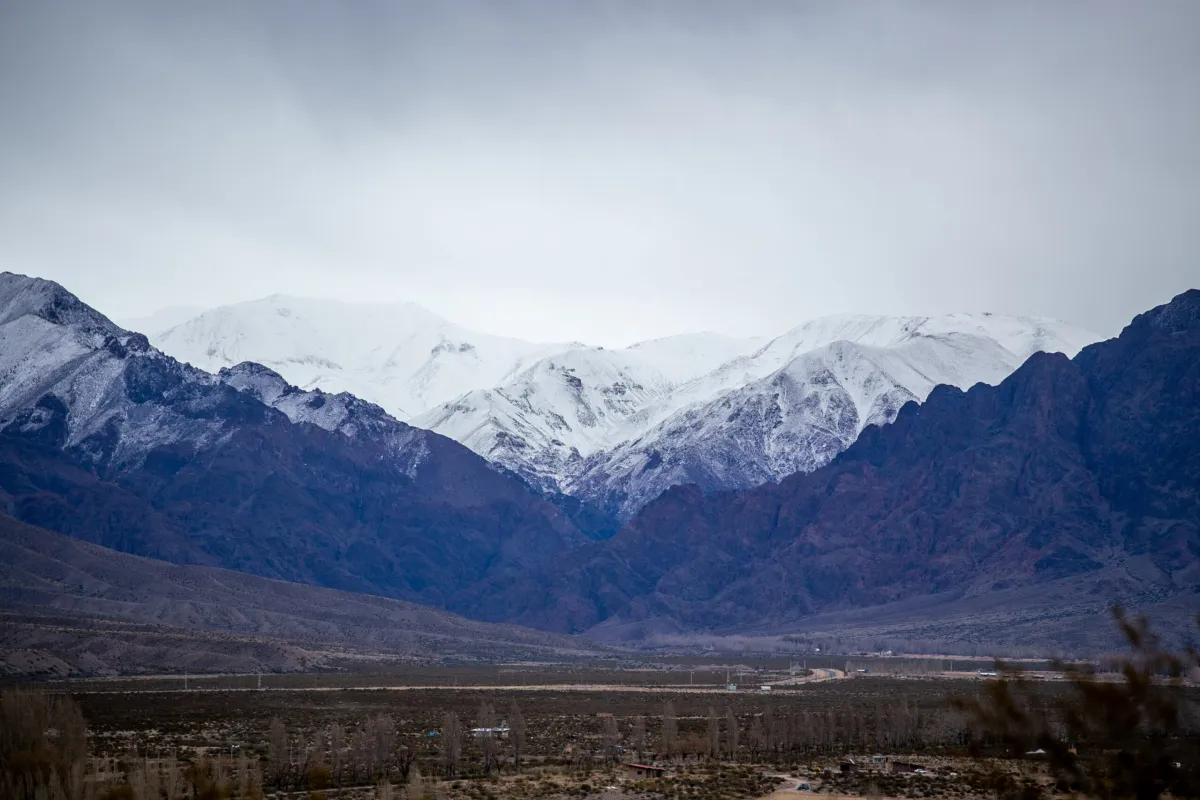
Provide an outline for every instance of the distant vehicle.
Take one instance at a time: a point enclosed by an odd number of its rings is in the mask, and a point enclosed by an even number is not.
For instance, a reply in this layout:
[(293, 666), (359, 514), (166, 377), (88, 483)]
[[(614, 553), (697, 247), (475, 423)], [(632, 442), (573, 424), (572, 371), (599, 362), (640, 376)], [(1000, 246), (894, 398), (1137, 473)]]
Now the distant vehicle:
[(811, 791), (811, 785), (806, 782), (798, 783), (797, 790), (802, 791)]
[(762, 685), (759, 687), (760, 691), (767, 692), (772, 691), (772, 686), (768, 685)]
[(998, 677), (998, 673), (994, 671), (990, 671), (980, 670), (978, 673), (980, 677)]

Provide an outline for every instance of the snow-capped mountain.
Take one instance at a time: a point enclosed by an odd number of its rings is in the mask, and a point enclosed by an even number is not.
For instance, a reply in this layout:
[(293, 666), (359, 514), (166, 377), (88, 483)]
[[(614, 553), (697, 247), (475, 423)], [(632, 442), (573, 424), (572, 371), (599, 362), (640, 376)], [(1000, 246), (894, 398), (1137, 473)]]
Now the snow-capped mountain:
[(268, 366), (301, 388), (350, 393), (377, 403), (399, 419), (406, 419), (474, 389), (498, 385), (539, 358), (575, 347), (568, 344), (544, 345), (468, 331), (414, 304), (362, 305), (275, 295), (264, 299), (211, 309), (167, 330), (148, 333), (153, 344), (178, 359), (212, 373), (248, 360)]
[(746, 488), (819, 468), (851, 444), (866, 426), (890, 423), (906, 401), (923, 401), (937, 383), (965, 388), (978, 383), (998, 384), (1036, 351), (1062, 352), (1071, 356), (1100, 337), (1057, 321), (986, 314), (956, 314), (939, 317), (832, 316), (807, 322), (771, 341), (752, 354), (733, 359), (712, 372), (678, 388), (666, 401), (643, 409), (637, 417), (647, 428), (625, 432), (626, 440), (607, 451), (591, 455), (577, 474), (568, 478), (562, 490), (586, 498), (624, 520), (669, 487), (693, 482), (706, 490)]
[(126, 330), (150, 334), (162, 332), (191, 320), (203, 313), (206, 309), (197, 306), (179, 305), (161, 309), (151, 314), (137, 317), (114, 317), (113, 321), (118, 325)]
[(262, 364), (241, 363), (212, 374), (180, 362), (152, 347), (144, 335), (124, 330), (54, 282), (0, 272), (0, 509), (19, 520), (120, 550), (178, 562), (211, 564), (286, 580), (370, 592), (444, 606), (486, 576), (506, 574), (611, 531), (609, 521), (559, 508), (459, 443), (394, 419), (382, 407), (350, 395), (301, 390)]
[(702, 332), (693, 334), (683, 334), (640, 342), (630, 346), (626, 349), (661, 371), (666, 378), (680, 385), (706, 374), (732, 359), (755, 352), (766, 343), (765, 337), (734, 338), (711, 332)]
[(667, 398), (675, 386), (660, 369), (646, 363), (633, 349), (609, 350), (601, 348), (579, 348), (541, 359), (499, 387), (472, 391), (411, 420), (413, 424), (456, 439), (482, 455), (509, 468), (544, 490), (560, 491), (564, 477), (577, 473), (584, 457), (611, 445), (629, 417), (648, 405)]
[(548, 490), (557, 490), (590, 454), (624, 440), (617, 430), (643, 427), (637, 412), (665, 400), (674, 388), (762, 345), (762, 340), (732, 338), (713, 333), (686, 334), (648, 341), (618, 350), (575, 344), (543, 344), (487, 335), (461, 328), (414, 304), (369, 306), (275, 295), (262, 300), (211, 309), (171, 328), (150, 334), (150, 340), (166, 353), (213, 373), (247, 361), (263, 364), (300, 388), (349, 393), (379, 404), (396, 417), (454, 438)]
[(34, 430), (62, 407), (65, 429), (57, 432), (63, 448), (80, 452), (86, 460), (106, 470), (118, 471), (143, 460), (150, 451), (186, 441), (188, 449), (199, 450), (216, 443), (228, 433), (228, 422), (219, 411), (228, 411), (222, 385), (246, 391), (267, 406), (283, 412), (292, 422), (308, 423), (349, 436), (368, 434), (375, 445), (383, 445), (411, 477), (427, 449), (425, 432), (390, 419), (383, 410), (348, 394), (330, 395), (320, 391), (306, 392), (287, 384), (279, 375), (257, 364), (242, 364), (215, 375), (179, 362), (152, 347), (143, 334), (126, 331), (53, 282), (0, 273), (0, 426), (14, 422), (23, 429)]
[(977, 382), (998, 383), (1035, 351), (1056, 351), (1072, 356), (1099, 336), (1054, 320), (980, 313), (925, 317), (842, 315), (814, 319), (770, 340), (732, 338), (712, 333), (684, 334), (612, 349), (573, 344), (541, 344), (472, 332), (414, 305), (368, 306), (279, 296), (213, 309), (151, 337), (152, 342), (175, 357), (215, 372), (249, 360), (266, 365), (294, 385), (334, 393), (347, 392), (379, 405), (400, 419), (453, 438), (544, 490), (563, 492), (594, 502), (624, 519), (669, 486), (691, 481), (707, 489), (743, 488), (823, 465), (852, 442), (867, 425), (890, 422), (904, 401), (923, 400), (938, 382), (965, 388)]

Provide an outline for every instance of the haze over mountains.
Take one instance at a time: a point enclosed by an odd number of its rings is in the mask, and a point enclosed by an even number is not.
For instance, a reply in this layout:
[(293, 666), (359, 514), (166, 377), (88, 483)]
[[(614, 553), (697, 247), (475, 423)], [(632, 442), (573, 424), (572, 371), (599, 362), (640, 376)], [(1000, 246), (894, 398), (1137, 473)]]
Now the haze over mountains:
[(625, 520), (668, 487), (692, 482), (707, 490), (746, 488), (821, 466), (851, 443), (868, 424), (889, 422), (907, 399), (923, 399), (938, 382), (966, 388), (977, 382), (997, 383), (1036, 350), (1074, 353), (1100, 337), (1054, 320), (975, 314), (923, 317), (836, 316), (808, 322), (772, 340), (736, 339), (711, 333), (685, 334), (614, 350), (571, 344), (538, 344), (468, 331), (414, 305), (368, 306), (274, 296), (263, 300), (210, 310), (168, 329), (150, 333), (152, 344), (181, 360), (212, 372), (249, 360), (271, 367), (300, 388), (350, 392), (378, 404), (400, 419), (453, 438), (546, 491), (571, 494)]
[[(742, 491), (678, 485), (636, 510), (623, 528), (576, 497), (548, 494), (451, 439), (407, 424), (354, 395), (297, 388), (268, 366), (246, 361), (212, 373), (178, 362), (50, 282), (3, 272), (0, 276), (0, 511), (22, 522), (126, 553), (437, 606), (488, 622), (514, 622), (556, 632), (651, 644), (668, 634), (796, 631), (829, 619), (871, 631), (936, 631), (944, 641), (1066, 642), (1113, 599), (1182, 619), (1200, 598), (1200, 401), (1200, 291), (1190, 291), (1134, 320), (1118, 338), (1086, 347), (1072, 359), (1039, 348), (1070, 349), (1073, 332), (1027, 320), (963, 315), (937, 319), (842, 318), (811, 323), (680, 385), (635, 353), (574, 346), (529, 363), (526, 402), (534, 410), (573, 400), (574, 421), (589, 433), (611, 418), (661, 431), (660, 463), (699, 452), (698, 467), (715, 473), (742, 457), (725, 442), (746, 443), (746, 470), (767, 468), (793, 474)], [(57, 609), (112, 601), (45, 578), (59, 569), (40, 556), (5, 565), (4, 584), (24, 598), (32, 586)], [(690, 391), (703, 397), (681, 411), (697, 427), (677, 426), (675, 402)], [(679, 340), (654, 345), (672, 360), (695, 344)], [(999, 384), (954, 388), (984, 373)], [(470, 348), (444, 348), (430, 356), (471, 354)], [(546, 393), (559, 384), (575, 391), (565, 399)], [(598, 408), (593, 425), (582, 424), (585, 408)]]

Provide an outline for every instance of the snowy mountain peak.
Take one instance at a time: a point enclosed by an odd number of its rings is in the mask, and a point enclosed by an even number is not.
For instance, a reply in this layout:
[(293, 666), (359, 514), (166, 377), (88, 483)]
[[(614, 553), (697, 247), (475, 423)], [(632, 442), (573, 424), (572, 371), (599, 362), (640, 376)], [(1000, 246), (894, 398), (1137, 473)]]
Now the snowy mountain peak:
[(365, 398), (398, 418), (451, 437), (545, 489), (571, 492), (625, 516), (672, 484), (692, 481), (710, 489), (743, 487), (822, 465), (854, 440), (867, 425), (889, 423), (904, 402), (923, 399), (938, 382), (966, 388), (978, 382), (997, 383), (1038, 350), (1074, 353), (1100, 337), (1054, 320), (979, 313), (927, 316), (833, 315), (807, 321), (772, 339), (736, 338), (709, 332), (665, 337), (615, 349), (578, 344), (541, 344), (478, 333), (458, 326), (415, 304), (361, 305), (275, 295), (256, 301), (213, 309), (150, 337), (165, 352), (213, 372), (297, 420), (344, 431), (363, 431), (367, 412), (353, 414), (346, 398)]
[(101, 314), (88, 306), (56, 282), (5, 271), (0, 274), (0, 325), (28, 316), (33, 316), (55, 325), (71, 326), (76, 332), (105, 336), (122, 336), (126, 332)]
[(248, 360), (273, 368), (289, 381), (305, 389), (320, 388), (330, 393), (347, 392), (376, 401), (393, 414), (404, 419), (480, 386), (495, 385), (543, 355), (563, 349), (561, 345), (543, 345), (468, 331), (413, 303), (360, 305), (274, 294), (264, 299), (209, 310), (168, 330), (150, 333), (152, 341), (167, 353), (212, 372)]
[(639, 342), (627, 348), (657, 368), (672, 382), (679, 384), (698, 378), (730, 360), (755, 351), (767, 341), (762, 337), (735, 338), (712, 332), (703, 332), (692, 334), (683, 334)]
[(775, 339), (752, 354), (739, 357), (673, 392), (668, 401), (638, 412), (647, 428), (631, 433), (610, 450), (593, 454), (565, 484), (565, 491), (587, 497), (624, 519), (670, 486), (693, 482), (706, 490), (745, 488), (822, 466), (855, 440), (866, 426), (890, 423), (906, 401), (923, 401), (936, 384), (949, 384), (965, 389), (979, 382), (997, 384), (1039, 348), (1051, 348), (1072, 354), (1098, 337), (1055, 321), (985, 315), (960, 314), (934, 318), (845, 315), (810, 321)]

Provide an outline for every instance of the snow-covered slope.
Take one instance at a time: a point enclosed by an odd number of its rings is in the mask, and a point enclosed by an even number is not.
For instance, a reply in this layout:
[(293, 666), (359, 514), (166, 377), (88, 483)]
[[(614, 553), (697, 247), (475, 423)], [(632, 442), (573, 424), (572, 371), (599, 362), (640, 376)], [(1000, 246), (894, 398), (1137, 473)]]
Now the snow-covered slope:
[(565, 478), (578, 470), (583, 457), (618, 441), (613, 435), (634, 412), (668, 396), (675, 385), (658, 369), (644, 362), (635, 351), (579, 348), (541, 359), (496, 389), (477, 389), (411, 420), (414, 425), (433, 430), (460, 441), (478, 453), (509, 468), (545, 490), (559, 490)]
[(113, 321), (126, 330), (139, 332), (149, 335), (159, 333), (189, 321), (203, 313), (206, 309), (196, 306), (180, 305), (161, 309), (151, 314), (138, 317), (114, 317)]
[[(472, 392), (413, 419), (414, 424), (451, 436), (545, 489), (563, 491), (598, 504), (624, 518), (674, 484), (695, 483), (710, 490), (748, 487), (819, 467), (850, 444), (867, 425), (889, 423), (905, 401), (924, 399), (939, 382), (966, 388), (978, 382), (998, 383), (1036, 350), (1055, 350), (1071, 355), (1099, 337), (1052, 320), (956, 313), (943, 317), (836, 316), (810, 321), (746, 353), (751, 343), (704, 334), (657, 340), (619, 351), (580, 349), (567, 361), (556, 357), (544, 360), (500, 387)], [(687, 381), (688, 370), (701, 368), (732, 351), (734, 357)], [(645, 371), (651, 361), (658, 375)]]
[(712, 333), (682, 334), (611, 350), (577, 344), (541, 344), (471, 332), (412, 304), (370, 306), (279, 296), (210, 310), (150, 338), (153, 343), (175, 357), (214, 372), (251, 360), (267, 366), (288, 383), (337, 395), (346, 392), (381, 406), (396, 417), (453, 438), (545, 490), (570, 492), (626, 517), (669, 486), (691, 481), (709, 489), (742, 488), (822, 465), (851, 443), (866, 425), (889, 422), (905, 400), (923, 400), (937, 382), (966, 388), (977, 382), (997, 383), (1039, 349), (1073, 354), (1100, 337), (1054, 320), (980, 313), (925, 317), (841, 315), (811, 320), (771, 340), (739, 339)]
[(125, 331), (54, 282), (0, 272), (0, 500), (5, 511), (25, 521), (134, 553), (183, 562), (216, 564), (281, 579), (368, 591), (445, 606), (486, 576), (507, 574), (611, 531), (610, 520), (548, 502), (459, 443), (394, 419), (382, 407), (350, 395), (301, 390), (262, 364), (241, 363), (210, 374), (153, 349), (144, 335)]
[(866, 426), (890, 423), (906, 401), (922, 401), (937, 383), (965, 386), (979, 382), (998, 383), (1021, 362), (1016, 356), (991, 339), (958, 333), (932, 337), (920, 336), (885, 348), (841, 340), (801, 353), (773, 373), (711, 399), (682, 408), (636, 438), (591, 457), (564, 488), (625, 519), (670, 486), (693, 482), (706, 490), (745, 488), (776, 480), (796, 472), (817, 469), (851, 444)]
[(683, 334), (635, 343), (627, 349), (662, 372), (665, 377), (677, 384), (683, 384), (710, 372), (728, 361), (756, 351), (766, 343), (765, 337), (734, 338), (711, 332), (702, 332), (693, 334)]
[(242, 364), (214, 375), (179, 362), (155, 349), (142, 334), (125, 331), (54, 282), (0, 272), (0, 428), (11, 423), (32, 431), (65, 414), (66, 429), (53, 432), (61, 447), (75, 451), (99, 468), (114, 473), (139, 462), (152, 450), (184, 441), (195, 452), (228, 436), (229, 425), (220, 412), (227, 401), (221, 385), (248, 392), (294, 421), (308, 423), (349, 436), (365, 435), (388, 452), (411, 478), (427, 450), (427, 433), (391, 419), (382, 409), (348, 394), (330, 395), (320, 391), (307, 392), (288, 385), (279, 375), (257, 364)]
[(361, 305), (276, 295), (256, 301), (215, 308), (168, 330), (150, 333), (151, 342), (168, 354), (211, 373), (250, 360), (278, 371), (286, 380), (305, 389), (319, 388), (330, 393), (348, 392), (377, 403), (402, 420), (473, 389), (498, 385), (541, 357), (573, 347), (569, 345), (545, 345), (467, 331), (414, 304)]

